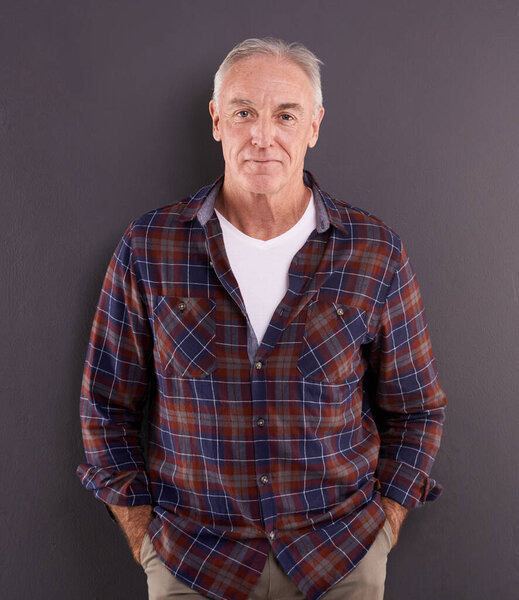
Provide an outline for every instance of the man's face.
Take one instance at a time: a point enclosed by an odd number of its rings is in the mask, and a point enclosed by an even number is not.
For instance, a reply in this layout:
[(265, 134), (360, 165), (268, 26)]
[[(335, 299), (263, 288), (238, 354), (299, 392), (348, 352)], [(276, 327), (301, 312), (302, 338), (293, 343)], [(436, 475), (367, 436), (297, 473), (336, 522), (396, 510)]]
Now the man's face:
[(239, 61), (228, 71), (223, 80), (217, 109), (212, 100), (209, 107), (213, 122), (213, 138), (221, 142), (225, 164), (225, 182), (246, 192), (271, 195), (281, 192), (288, 186), (301, 185), (305, 153), (308, 147), (313, 147), (317, 140), (324, 109), (320, 108), (314, 112), (314, 97), (309, 79), (300, 67), (291, 62), (267, 56), (253, 56)]

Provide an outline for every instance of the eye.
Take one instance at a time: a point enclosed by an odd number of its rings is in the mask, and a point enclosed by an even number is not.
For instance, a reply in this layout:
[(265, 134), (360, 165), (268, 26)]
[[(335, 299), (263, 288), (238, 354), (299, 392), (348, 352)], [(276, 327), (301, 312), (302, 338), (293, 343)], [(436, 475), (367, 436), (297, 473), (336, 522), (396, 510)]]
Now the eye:
[(238, 112), (237, 115), (242, 118), (245, 118), (249, 116), (249, 111), (245, 110), (242, 110)]
[(282, 114), (281, 115), (281, 119), (285, 121), (289, 121), (294, 119), (293, 118), (292, 115), (284, 113)]

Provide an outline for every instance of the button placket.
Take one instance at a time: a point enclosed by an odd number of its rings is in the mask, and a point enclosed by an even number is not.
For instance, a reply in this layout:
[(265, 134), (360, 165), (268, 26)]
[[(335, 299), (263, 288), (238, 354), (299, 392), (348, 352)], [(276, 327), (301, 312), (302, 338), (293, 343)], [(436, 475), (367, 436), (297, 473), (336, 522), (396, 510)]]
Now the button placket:
[(258, 496), (261, 505), (262, 521), (266, 531), (271, 530), (277, 518), (276, 509), (276, 503), (272, 488), (271, 465), (271, 454), (268, 423), (268, 409), (267, 400), (268, 396), (267, 371), (268, 353), (262, 350), (252, 358), (250, 375), (251, 379), (250, 384), (251, 398), (253, 410), (253, 419), (250, 424), (253, 429), (254, 444), (256, 477)]

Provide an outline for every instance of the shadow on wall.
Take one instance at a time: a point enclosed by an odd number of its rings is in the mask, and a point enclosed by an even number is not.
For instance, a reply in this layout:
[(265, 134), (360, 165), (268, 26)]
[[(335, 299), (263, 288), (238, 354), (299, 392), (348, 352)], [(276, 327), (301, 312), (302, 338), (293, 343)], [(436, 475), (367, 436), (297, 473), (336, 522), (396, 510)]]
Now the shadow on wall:
[(169, 169), (172, 173), (172, 177), (173, 201), (192, 193), (196, 192), (199, 188), (212, 182), (224, 171), (224, 164), (221, 147), (212, 137), (212, 125), (208, 105), (211, 95), (211, 87), (203, 81), (211, 81), (212, 76), (205, 73), (200, 76), (201, 84), (189, 90), (184, 101), (177, 104), (183, 113), (174, 115), (174, 127), (170, 120), (171, 134), (168, 156), (172, 157), (172, 163), (168, 160)]

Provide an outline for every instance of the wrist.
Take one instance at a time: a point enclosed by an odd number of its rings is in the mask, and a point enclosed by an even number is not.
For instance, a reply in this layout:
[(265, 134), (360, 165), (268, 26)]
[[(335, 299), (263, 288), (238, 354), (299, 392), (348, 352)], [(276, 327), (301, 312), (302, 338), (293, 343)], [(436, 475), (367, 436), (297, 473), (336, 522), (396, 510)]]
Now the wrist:
[(153, 518), (152, 505), (143, 505), (131, 507), (123, 506), (109, 505), (126, 537), (135, 560), (140, 564), (139, 556), (141, 546), (149, 525)]
[(402, 524), (408, 512), (408, 510), (397, 502), (387, 497), (382, 497), (381, 500), (382, 507), (393, 532), (393, 547), (396, 545)]

